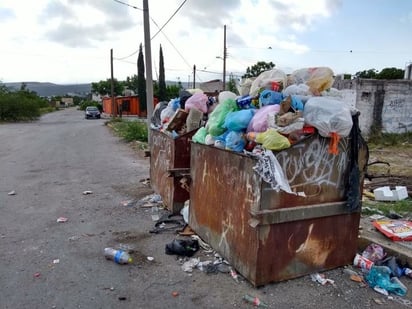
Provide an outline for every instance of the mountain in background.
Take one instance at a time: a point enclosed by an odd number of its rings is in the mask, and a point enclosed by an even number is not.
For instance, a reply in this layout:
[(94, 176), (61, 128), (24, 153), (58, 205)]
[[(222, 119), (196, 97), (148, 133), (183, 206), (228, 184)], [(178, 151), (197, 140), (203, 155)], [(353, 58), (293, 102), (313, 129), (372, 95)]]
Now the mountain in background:
[[(91, 93), (91, 83), (79, 84), (71, 84), (63, 85), (46, 82), (13, 82), (9, 83), (2, 83), (7, 87), (18, 91), (21, 87), (22, 83), (26, 83), (26, 88), (37, 93), (37, 95), (42, 97), (65, 96), (77, 96), (84, 97)], [(192, 84), (185, 82), (181, 82), (183, 89), (191, 88)], [(167, 86), (173, 85), (177, 85), (177, 81), (166, 81)]]
[(61, 85), (52, 83), (44, 82), (14, 82), (12, 83), (4, 83), (5, 86), (12, 89), (19, 90), (21, 87), (22, 83), (26, 83), (26, 88), (37, 93), (37, 95), (42, 97), (63, 96), (67, 95), (72, 96), (86, 96), (91, 93), (91, 83), (85, 84), (75, 84)]

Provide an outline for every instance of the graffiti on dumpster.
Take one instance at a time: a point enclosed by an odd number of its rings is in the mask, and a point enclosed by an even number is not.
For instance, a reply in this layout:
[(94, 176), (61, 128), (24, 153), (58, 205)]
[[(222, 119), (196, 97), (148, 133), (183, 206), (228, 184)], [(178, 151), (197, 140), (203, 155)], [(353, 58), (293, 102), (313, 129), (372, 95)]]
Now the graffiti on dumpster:
[(304, 145), (295, 152), (279, 152), (276, 156), (290, 184), (302, 186), (315, 184), (333, 186), (339, 188), (344, 177), (340, 177), (340, 173), (346, 169), (348, 161), (347, 152), (348, 145), (346, 139), (341, 139), (340, 144), (339, 155), (332, 155), (328, 153), (329, 145), (329, 139), (323, 138), (318, 139), (314, 139), (311, 143)]
[(313, 223), (309, 225), (307, 236), (303, 243), (295, 250), (292, 248), (291, 244), (293, 241), (294, 234), (291, 235), (288, 240), (288, 249), (290, 253), (294, 254), (297, 259), (309, 266), (314, 267), (323, 267), (329, 255), (335, 248), (335, 244), (331, 237), (326, 237), (320, 238), (313, 235), (314, 224)]

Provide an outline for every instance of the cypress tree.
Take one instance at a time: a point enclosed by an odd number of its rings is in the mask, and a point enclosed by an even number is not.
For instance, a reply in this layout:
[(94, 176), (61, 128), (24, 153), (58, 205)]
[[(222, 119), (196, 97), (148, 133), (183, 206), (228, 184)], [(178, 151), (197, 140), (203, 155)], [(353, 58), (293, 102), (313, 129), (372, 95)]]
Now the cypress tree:
[(139, 98), (139, 104), (140, 112), (146, 112), (147, 110), (146, 88), (145, 72), (143, 55), (142, 48), (142, 44), (140, 44), (137, 65), (138, 76), (137, 77), (137, 91)]
[(159, 82), (158, 80), (159, 86), (159, 94), (158, 92), (159, 97), (159, 101), (165, 101), (167, 98), (167, 92), (165, 80), (165, 76), (164, 61), (163, 56), (162, 47), (160, 44), (159, 61)]

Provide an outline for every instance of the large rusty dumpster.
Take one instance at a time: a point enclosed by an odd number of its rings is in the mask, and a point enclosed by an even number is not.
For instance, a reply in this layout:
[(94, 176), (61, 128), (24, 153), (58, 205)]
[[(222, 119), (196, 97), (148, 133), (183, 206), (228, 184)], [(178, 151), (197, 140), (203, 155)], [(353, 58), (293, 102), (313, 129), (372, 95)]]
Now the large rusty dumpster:
[(163, 202), (172, 213), (179, 213), (185, 201), (189, 199), (189, 192), (187, 188), (182, 187), (181, 179), (186, 176), (189, 177), (190, 161), (190, 149), (191, 145), (190, 140), (197, 130), (193, 130), (174, 139), (168, 135), (157, 130), (152, 129), (150, 133), (151, 142), (150, 143), (150, 173), (151, 185), (154, 191), (162, 197)]
[[(329, 140), (316, 134), (306, 140), (275, 154), (293, 191), (304, 193), (305, 197), (275, 190), (260, 178), (253, 169), (257, 162), (257, 158), (200, 144), (192, 143), (191, 150), (191, 175), (192, 179), (189, 223), (192, 229), (233, 265), (233, 267), (255, 286), (259, 286), (345, 265), (351, 263), (356, 252), (360, 214), (360, 209), (354, 212), (349, 210), (346, 204), (349, 173), (349, 138), (342, 138), (339, 145), (339, 155), (328, 154)], [(359, 153), (361, 186), (363, 182), (362, 166), (365, 166), (367, 159), (367, 147), (364, 141)]]

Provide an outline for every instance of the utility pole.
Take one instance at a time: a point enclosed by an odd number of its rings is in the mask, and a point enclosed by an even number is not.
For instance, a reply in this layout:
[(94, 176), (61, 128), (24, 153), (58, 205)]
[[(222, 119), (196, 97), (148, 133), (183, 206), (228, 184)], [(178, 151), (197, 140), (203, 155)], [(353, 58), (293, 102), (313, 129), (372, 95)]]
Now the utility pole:
[(226, 25), (224, 25), (224, 40), (223, 57), (223, 87), (222, 85), (223, 91), (225, 91), (226, 85), (226, 59), (227, 55), (226, 44)]
[(195, 89), (196, 79), (196, 65), (194, 65), (193, 68), (193, 89)]
[(146, 74), (146, 92), (147, 114), (148, 140), (150, 145), (150, 121), (153, 111), (153, 84), (152, 71), (151, 48), (150, 32), (149, 13), (148, 0), (143, 0), (143, 8), (144, 30), (145, 52)]
[(111, 95), (112, 113), (112, 117), (116, 117), (115, 103), (114, 92), (114, 81), (113, 64), (113, 49), (110, 50), (110, 55), (111, 73)]

